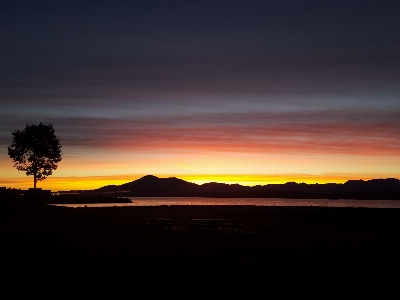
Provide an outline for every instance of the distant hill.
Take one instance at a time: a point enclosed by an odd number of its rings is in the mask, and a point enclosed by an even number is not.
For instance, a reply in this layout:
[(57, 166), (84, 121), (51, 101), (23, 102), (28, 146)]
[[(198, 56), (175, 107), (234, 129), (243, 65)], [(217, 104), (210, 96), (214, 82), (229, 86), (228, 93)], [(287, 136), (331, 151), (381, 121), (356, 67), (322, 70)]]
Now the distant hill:
[(367, 181), (359, 180), (350, 180), (342, 184), (331, 183), (323, 184), (310, 184), (290, 182), (283, 184), (278, 184), (260, 185), (251, 187), (234, 184), (215, 183), (213, 182), (200, 185), (182, 180), (174, 177), (166, 178), (161, 178), (151, 175), (147, 175), (137, 180), (120, 185), (113, 185), (105, 186), (95, 190), (86, 191), (82, 191), (82, 194), (119, 196), (130, 197), (234, 197), (299, 198), (364, 199), (387, 199), (400, 200), (400, 180), (394, 178), (382, 179), (375, 179)]
[(186, 196), (190, 195), (200, 187), (196, 184), (187, 182), (181, 179), (175, 178), (159, 178), (155, 176), (151, 175), (147, 175), (137, 180), (124, 184), (117, 186), (106, 186), (98, 189), (95, 191), (102, 192), (122, 192), (132, 194), (139, 196), (145, 196), (154, 197), (161, 196), (165, 197), (172, 196)]

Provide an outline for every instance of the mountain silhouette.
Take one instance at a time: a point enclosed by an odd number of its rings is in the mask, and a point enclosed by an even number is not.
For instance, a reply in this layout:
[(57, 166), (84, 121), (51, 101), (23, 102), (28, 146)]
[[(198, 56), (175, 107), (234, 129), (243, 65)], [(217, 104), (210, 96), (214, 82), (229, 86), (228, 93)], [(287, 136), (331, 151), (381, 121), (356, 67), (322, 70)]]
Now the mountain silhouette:
[(157, 197), (164, 196), (162, 197), (175, 196), (191, 196), (199, 187), (197, 184), (184, 181), (184, 180), (173, 177), (167, 178), (159, 178), (155, 176), (151, 175), (147, 175), (134, 181), (117, 186), (116, 185), (103, 187), (95, 190), (101, 192), (127, 192), (138, 196)]
[(311, 198), (352, 199), (396, 199), (400, 200), (400, 180), (394, 178), (382, 179), (373, 179), (368, 181), (358, 180), (350, 180), (342, 184), (331, 183), (323, 184), (310, 184), (291, 182), (280, 184), (258, 185), (253, 187), (236, 184), (228, 184), (212, 182), (200, 185), (192, 183), (173, 177), (165, 178), (161, 178), (151, 175), (147, 175), (139, 179), (120, 185), (108, 185), (95, 190), (81, 192), (83, 193), (100, 195), (105, 194), (114, 196), (137, 197), (234, 197), (291, 198)]

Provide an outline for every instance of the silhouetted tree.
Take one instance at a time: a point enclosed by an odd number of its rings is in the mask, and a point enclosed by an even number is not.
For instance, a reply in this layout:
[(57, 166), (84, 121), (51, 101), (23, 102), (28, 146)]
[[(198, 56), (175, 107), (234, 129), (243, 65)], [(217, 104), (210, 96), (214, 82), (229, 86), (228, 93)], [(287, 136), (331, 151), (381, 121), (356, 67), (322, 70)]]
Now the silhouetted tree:
[(57, 163), (61, 161), (61, 147), (59, 138), (55, 135), (53, 125), (39, 123), (39, 125), (27, 125), (24, 131), (17, 130), (12, 133), (13, 139), (13, 143), (8, 149), (8, 155), (12, 158), (15, 163), (14, 166), (20, 171), (25, 171), (27, 176), (34, 175), (34, 187), (36, 190), (36, 183), (47, 178), (47, 176), (52, 175), (52, 171), (57, 169)]

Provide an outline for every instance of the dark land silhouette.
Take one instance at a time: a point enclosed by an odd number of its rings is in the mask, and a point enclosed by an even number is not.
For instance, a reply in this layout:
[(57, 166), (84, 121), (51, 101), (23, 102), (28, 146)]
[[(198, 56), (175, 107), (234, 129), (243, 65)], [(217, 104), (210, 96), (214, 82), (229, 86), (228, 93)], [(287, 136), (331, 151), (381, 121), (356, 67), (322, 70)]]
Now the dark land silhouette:
[[(105, 208), (71, 208), (10, 201), (0, 201), (0, 254), (1, 286), (2, 294), (17, 297), (24, 294), (46, 296), (66, 295), (77, 296), (111, 296), (184, 297), (250, 297), (279, 299), (300, 298), (330, 299), (375, 297), (380, 299), (392, 297), (398, 291), (398, 272), (400, 265), (400, 209), (301, 207), (210, 206), (109, 207)], [(238, 218), (244, 225), (242, 232), (191, 232), (183, 230), (191, 218)], [(145, 225), (153, 217), (170, 219), (173, 225), (172, 230), (152, 230)]]
[(310, 184), (290, 182), (283, 184), (273, 184), (253, 186), (252, 187), (235, 184), (213, 183), (213, 182), (200, 185), (182, 180), (174, 177), (168, 178), (161, 178), (151, 175), (147, 175), (137, 180), (121, 185), (113, 185), (105, 186), (95, 190), (77, 191), (73, 191), (81, 195), (88, 195), (92, 196), (97, 195), (120, 197), (244, 197), (267, 198), (295, 198), (326, 199), (349, 199), (400, 200), (400, 180), (394, 178), (382, 179), (375, 179), (367, 181), (359, 180), (350, 180), (342, 184), (331, 183), (325, 184)]
[[(127, 198), (116, 198), (121, 195), (150, 196), (178, 196), (241, 197), (274, 195), (284, 197), (314, 196), (321, 198), (346, 195), (359, 196), (368, 199), (367, 195), (396, 195), (399, 191), (399, 179), (379, 179), (367, 181), (349, 181), (343, 184), (310, 185), (291, 183), (254, 187), (216, 183), (198, 185), (175, 178), (158, 178), (154, 176), (147, 176), (120, 186), (108, 186), (92, 191), (81, 191), (71, 195), (52, 196), (50, 191), (32, 189), (21, 197), (20, 190), (0, 188), (0, 263), (2, 291), (18, 296), (22, 287), (32, 295), (72, 294), (104, 296), (106, 292), (113, 296), (129, 293), (136, 295), (145, 294), (152, 297), (161, 294), (166, 297), (181, 295), (187, 296), (258, 297), (286, 298), (299, 297), (332, 299), (336, 298), (387, 297), (397, 292), (400, 262), (400, 209), (368, 208), (229, 206), (202, 206), (184, 205), (180, 206), (76, 208), (52, 206), (47, 203), (72, 203), (131, 202)], [(238, 219), (244, 227), (240, 230), (190, 232), (188, 223), (195, 218), (215, 218)], [(156, 230), (146, 225), (153, 218), (166, 218), (171, 220), (171, 230)]]
[(371, 200), (400, 200), (400, 180), (394, 178), (382, 179), (375, 179), (367, 181), (359, 180), (350, 180), (342, 184), (329, 183), (325, 184), (310, 184), (290, 182), (283, 184), (272, 184), (261, 186), (244, 186), (237, 184), (228, 184), (212, 182), (200, 185), (182, 180), (174, 177), (166, 178), (161, 178), (151, 175), (147, 175), (137, 180), (121, 185), (109, 185), (93, 190), (84, 190), (62, 191), (52, 194), (50, 190), (35, 189), (23, 190), (0, 187), (0, 199), (12, 199), (16, 201), (29, 202), (41, 204), (84, 204), (107, 203), (131, 203), (130, 197), (200, 197), (223, 198), (277, 198), (300, 199), (329, 199), (333, 200), (340, 199)]

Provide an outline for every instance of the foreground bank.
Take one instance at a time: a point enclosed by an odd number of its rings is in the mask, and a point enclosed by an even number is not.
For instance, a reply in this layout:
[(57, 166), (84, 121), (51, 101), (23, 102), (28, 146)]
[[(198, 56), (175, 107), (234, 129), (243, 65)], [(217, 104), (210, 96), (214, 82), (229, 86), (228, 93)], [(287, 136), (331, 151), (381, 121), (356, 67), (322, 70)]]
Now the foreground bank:
[[(45, 292), (48, 286), (69, 290), (80, 289), (95, 293), (105, 289), (118, 291), (127, 289), (136, 292), (146, 290), (148, 296), (154, 295), (162, 289), (164, 294), (178, 294), (188, 289), (195, 295), (209, 292), (227, 295), (245, 293), (262, 292), (264, 296), (285, 296), (316, 295), (335, 296), (344, 295), (357, 297), (371, 295), (379, 296), (394, 289), (400, 262), (400, 209), (331, 208), (315, 207), (194, 206), (79, 208), (53, 207), (45, 205), (2, 203), (1, 205), (1, 271), (5, 274), (4, 287), (11, 288), (18, 294), (21, 283), (32, 291)], [(238, 218), (244, 226), (242, 232), (187, 232), (180, 230), (151, 230), (145, 225), (153, 217), (168, 218), (177, 227), (186, 225), (188, 220), (194, 218)]]

